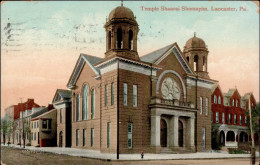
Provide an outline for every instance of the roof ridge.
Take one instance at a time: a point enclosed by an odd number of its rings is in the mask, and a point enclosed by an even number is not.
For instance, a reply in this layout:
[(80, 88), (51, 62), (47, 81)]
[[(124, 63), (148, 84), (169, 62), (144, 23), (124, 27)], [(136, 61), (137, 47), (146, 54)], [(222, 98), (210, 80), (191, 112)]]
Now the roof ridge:
[[(168, 45), (161, 48), (155, 50), (140, 57), (143, 57), (153, 53), (157, 51), (167, 47), (171, 45), (174, 45), (175, 41), (174, 43)], [(165, 51), (166, 52), (168, 49)]]

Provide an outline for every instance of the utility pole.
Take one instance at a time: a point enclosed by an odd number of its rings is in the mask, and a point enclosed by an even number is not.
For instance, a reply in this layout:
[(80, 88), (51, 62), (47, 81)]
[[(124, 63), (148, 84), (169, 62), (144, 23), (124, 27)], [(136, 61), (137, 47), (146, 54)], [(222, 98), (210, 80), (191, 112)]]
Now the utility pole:
[(23, 114), (23, 110), (22, 112), (23, 108), (22, 103), (22, 98), (20, 98), (21, 102), (22, 110), (21, 108), (22, 114), (22, 130), (23, 144), (24, 146), (23, 147), (25, 148), (25, 142), (24, 131), (24, 127)]
[(255, 152), (254, 137), (254, 132), (252, 128), (252, 114), (251, 105), (250, 96), (249, 99), (249, 110), (250, 122), (250, 126), (251, 138), (252, 142), (251, 155), (251, 164), (254, 165), (255, 165)]

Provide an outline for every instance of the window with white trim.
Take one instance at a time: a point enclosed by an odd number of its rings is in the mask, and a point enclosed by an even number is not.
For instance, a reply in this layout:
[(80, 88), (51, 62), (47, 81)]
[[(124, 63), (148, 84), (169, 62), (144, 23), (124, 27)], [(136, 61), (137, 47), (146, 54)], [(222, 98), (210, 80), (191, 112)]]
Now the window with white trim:
[(234, 118), (234, 124), (237, 124), (237, 117), (235, 113)]
[(219, 96), (218, 99), (218, 104), (221, 104), (221, 96)]
[(235, 99), (233, 99), (232, 104), (232, 106), (235, 106)]
[(216, 123), (219, 123), (219, 112), (216, 112)]
[(238, 107), (238, 103), (239, 103), (237, 99), (236, 101), (236, 107)]
[(133, 124), (132, 123), (128, 123), (128, 148), (132, 148), (132, 138)]
[(225, 113), (222, 113), (222, 123), (225, 124)]
[(107, 106), (107, 95), (108, 85), (106, 83), (105, 88), (105, 106)]
[(202, 114), (203, 110), (203, 100), (201, 96), (200, 98), (200, 114)]
[(240, 125), (242, 125), (242, 116), (240, 114), (239, 121)]
[(111, 83), (111, 105), (114, 105), (114, 83)]
[(111, 128), (110, 127), (111, 125), (109, 121), (107, 124), (107, 148), (110, 148), (111, 134)]
[(217, 97), (218, 96), (214, 95), (214, 104), (217, 104)]
[(95, 91), (96, 90), (92, 89), (91, 94), (91, 119), (93, 119), (95, 115)]
[(63, 116), (62, 115), (62, 107), (60, 110), (60, 123), (62, 123)]
[(76, 129), (76, 146), (80, 145), (79, 144), (79, 129)]
[(86, 85), (84, 85), (83, 90), (82, 106), (82, 118), (83, 120), (87, 120), (88, 116), (88, 86)]
[(94, 128), (91, 128), (91, 147), (95, 146), (94, 145)]
[(77, 94), (76, 99), (76, 121), (79, 121), (80, 120), (79, 116), (80, 110), (80, 94)]
[(133, 85), (133, 107), (137, 107), (137, 85)]
[(229, 124), (231, 124), (231, 114), (229, 114), (228, 118), (229, 116)]
[(206, 98), (205, 101), (205, 114), (208, 115), (208, 98)]
[(128, 94), (127, 89), (127, 83), (124, 83), (123, 86), (123, 99), (125, 107), (127, 104), (127, 92)]
[(83, 146), (87, 145), (86, 144), (86, 129), (83, 129)]

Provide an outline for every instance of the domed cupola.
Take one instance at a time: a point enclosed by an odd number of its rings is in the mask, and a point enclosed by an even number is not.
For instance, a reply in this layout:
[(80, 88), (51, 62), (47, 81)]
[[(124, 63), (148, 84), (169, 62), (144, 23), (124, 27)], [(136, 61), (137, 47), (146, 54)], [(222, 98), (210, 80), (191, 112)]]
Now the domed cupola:
[(190, 38), (186, 43), (184, 47), (183, 54), (190, 66), (193, 70), (196, 73), (200, 76), (202, 77), (209, 78), (207, 70), (207, 60), (208, 54), (209, 52), (205, 43), (201, 38), (196, 37), (196, 33), (194, 33), (194, 37)]
[(117, 56), (130, 59), (139, 60), (139, 57), (137, 51), (137, 37), (139, 29), (134, 14), (131, 9), (127, 8), (122, 5), (117, 7), (111, 11), (104, 27), (106, 30), (106, 49), (105, 58), (108, 59)]
[(127, 19), (135, 21), (135, 18), (133, 13), (132, 10), (126, 7), (122, 6), (119, 6), (117, 7), (110, 12), (109, 16), (109, 20), (118, 19)]

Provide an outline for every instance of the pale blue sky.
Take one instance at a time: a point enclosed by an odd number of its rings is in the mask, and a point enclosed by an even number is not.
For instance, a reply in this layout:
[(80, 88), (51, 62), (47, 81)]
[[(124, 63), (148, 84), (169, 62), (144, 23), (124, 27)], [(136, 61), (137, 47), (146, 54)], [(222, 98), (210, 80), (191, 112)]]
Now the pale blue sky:
[[(82, 1), (72, 2), (73, 1), (35, 2), (9, 2), (2, 3), (1, 10), (1, 38), (2, 48), (1, 52), (2, 66), (1, 70), (2, 80), (2, 108), (18, 102), (20, 97), (28, 97), (35, 98), (37, 103), (44, 105), (51, 101), (56, 89), (59, 88), (66, 88), (66, 84), (72, 71), (76, 61), (80, 53), (85, 53), (101, 57), (104, 57), (105, 47), (105, 33), (104, 24), (111, 10), (120, 5), (120, 1), (99, 2), (95, 1), (86, 2)], [(257, 6), (253, 2), (233, 1), (229, 2), (223, 1), (178, 2), (174, 1), (125, 1), (124, 5), (132, 10), (136, 16), (137, 21), (140, 29), (138, 36), (138, 51), (140, 56), (175, 42), (177, 42), (181, 50), (188, 39), (193, 37), (194, 32), (208, 44), (209, 54), (208, 69), (210, 77), (219, 81), (222, 88), (223, 92), (227, 92), (228, 88), (234, 88), (236, 85), (242, 95), (246, 92), (253, 91), (257, 100), (259, 100), (259, 15), (257, 12)], [(141, 6), (148, 7), (159, 7), (163, 6), (170, 7), (206, 7), (210, 10), (211, 6), (216, 7), (231, 7), (236, 8), (243, 7), (247, 9), (247, 12), (207, 11), (209, 12), (184, 11), (150, 12), (141, 10)], [(44, 94), (40, 92), (44, 89)], [(30, 91), (32, 86), (34, 90)]]

